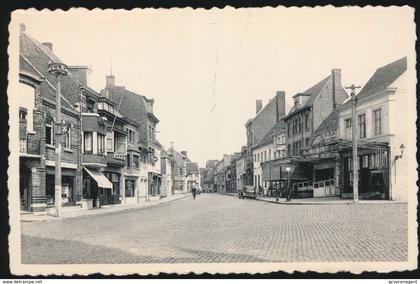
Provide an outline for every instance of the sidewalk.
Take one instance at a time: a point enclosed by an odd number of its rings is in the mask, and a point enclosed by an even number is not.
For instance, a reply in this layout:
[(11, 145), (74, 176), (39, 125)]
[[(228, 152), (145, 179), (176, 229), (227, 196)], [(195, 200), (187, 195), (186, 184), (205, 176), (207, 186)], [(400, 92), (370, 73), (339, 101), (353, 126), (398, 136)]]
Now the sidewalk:
[(80, 210), (74, 211), (62, 212), (60, 217), (56, 217), (48, 215), (44, 212), (40, 213), (21, 213), (21, 222), (29, 222), (52, 221), (56, 221), (65, 219), (86, 217), (89, 216), (109, 214), (128, 210), (132, 210), (137, 209), (146, 208), (159, 205), (190, 196), (190, 193), (180, 193), (158, 200), (148, 201), (144, 201), (140, 203), (136, 204), (132, 204), (124, 205), (126, 204), (104, 206), (100, 208), (87, 210)]
[[(308, 198), (292, 199), (291, 201), (287, 202), (285, 198), (278, 198), (278, 202), (275, 197), (260, 197), (256, 198), (257, 201), (262, 201), (272, 203), (282, 204), (289, 205), (328, 205), (335, 204), (333, 205), (342, 204), (355, 204), (352, 199), (342, 199), (339, 197), (330, 197)], [(358, 204), (388, 204), (407, 203), (407, 201), (400, 201), (378, 200), (359, 200)], [(237, 197), (237, 193), (223, 193), (226, 195)]]

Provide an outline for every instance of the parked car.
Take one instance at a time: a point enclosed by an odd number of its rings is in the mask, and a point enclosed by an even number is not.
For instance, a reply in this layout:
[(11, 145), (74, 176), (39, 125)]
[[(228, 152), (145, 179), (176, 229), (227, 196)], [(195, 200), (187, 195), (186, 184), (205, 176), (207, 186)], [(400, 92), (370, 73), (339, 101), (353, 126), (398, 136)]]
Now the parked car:
[(240, 190), (238, 190), (238, 197), (239, 199), (243, 199), (247, 198), (256, 199), (256, 189), (252, 186), (245, 186)]

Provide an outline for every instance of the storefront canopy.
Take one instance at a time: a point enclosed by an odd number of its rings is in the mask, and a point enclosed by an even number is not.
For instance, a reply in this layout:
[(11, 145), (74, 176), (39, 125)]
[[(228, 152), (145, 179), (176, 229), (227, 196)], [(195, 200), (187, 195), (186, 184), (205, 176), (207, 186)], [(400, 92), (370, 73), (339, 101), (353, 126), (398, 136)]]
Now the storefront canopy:
[(89, 169), (85, 167), (84, 168), (91, 177), (97, 182), (98, 186), (99, 187), (112, 189), (112, 183), (97, 169)]
[(308, 180), (312, 179), (312, 163), (305, 161), (301, 161), (288, 159), (286, 160), (277, 160), (266, 162), (261, 164), (262, 168), (262, 175), (263, 181), (274, 181), (283, 180), (287, 179), (288, 174), (286, 170), (287, 166), (291, 168), (291, 176), (292, 180)]

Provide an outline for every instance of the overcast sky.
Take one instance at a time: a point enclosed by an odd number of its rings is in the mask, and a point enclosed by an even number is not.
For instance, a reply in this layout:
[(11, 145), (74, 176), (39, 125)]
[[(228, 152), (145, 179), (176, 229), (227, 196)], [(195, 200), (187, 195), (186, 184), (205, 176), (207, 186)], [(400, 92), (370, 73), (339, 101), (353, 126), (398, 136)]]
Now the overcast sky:
[(220, 159), (224, 153), (239, 151), (246, 139), (244, 123), (255, 114), (255, 99), (262, 99), (264, 106), (277, 90), (284, 90), (289, 107), (292, 95), (305, 90), (330, 74), (332, 68), (341, 68), (343, 85), (355, 83), (363, 85), (377, 68), (399, 58), (413, 53), (413, 18), (410, 9), (358, 8), (289, 9), (283, 8), (256, 9), (194, 10), (190, 9), (156, 10), (143, 10), (111, 12), (94, 11), (81, 13), (75, 10), (68, 12), (28, 12), (15, 14), (14, 22), (27, 24), (27, 32), (41, 42), (52, 42), (55, 53), (68, 65), (89, 65), (93, 71), (89, 79), (90, 86), (98, 91), (105, 87), (105, 76), (110, 73), (112, 60), (112, 72), (116, 77), (116, 84), (155, 100), (155, 114), (160, 120), (157, 137), (166, 148), (174, 140), (176, 150), (187, 150), (190, 158), (203, 166), (207, 159)]

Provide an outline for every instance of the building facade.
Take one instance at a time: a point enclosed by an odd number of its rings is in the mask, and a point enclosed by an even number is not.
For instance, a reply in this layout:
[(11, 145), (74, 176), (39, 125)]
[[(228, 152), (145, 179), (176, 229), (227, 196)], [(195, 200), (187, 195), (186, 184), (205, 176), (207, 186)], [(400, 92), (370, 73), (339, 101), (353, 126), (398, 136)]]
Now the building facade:
[[(359, 197), (363, 199), (407, 200), (410, 189), (406, 181), (410, 152), (414, 155), (413, 148), (408, 139), (404, 126), (406, 122), (401, 114), (401, 109), (408, 109), (406, 97), (415, 95), (408, 91), (407, 56), (377, 69), (371, 78), (357, 95), (356, 110), (356, 123), (358, 146)], [(342, 170), (340, 174), (340, 186), (343, 198), (349, 198), (353, 196), (352, 155), (351, 156), (352, 146), (351, 142), (352, 136), (351, 128), (353, 124), (351, 114), (353, 101), (349, 100), (340, 107), (338, 116), (339, 128), (338, 134), (341, 141), (339, 146), (340, 158), (340, 166)]]

